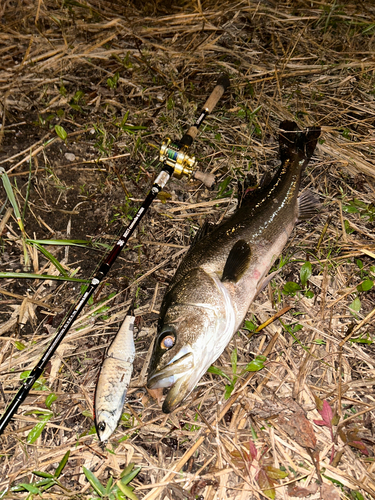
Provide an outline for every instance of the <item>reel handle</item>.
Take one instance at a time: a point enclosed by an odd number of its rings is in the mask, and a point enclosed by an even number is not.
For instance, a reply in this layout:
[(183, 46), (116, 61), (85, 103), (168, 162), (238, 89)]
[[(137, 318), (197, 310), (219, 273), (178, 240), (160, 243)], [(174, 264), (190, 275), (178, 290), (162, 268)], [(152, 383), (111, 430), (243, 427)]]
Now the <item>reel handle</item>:
[(203, 183), (208, 188), (210, 188), (215, 184), (216, 180), (215, 175), (211, 173), (207, 173), (200, 171), (194, 171), (193, 177)]
[(179, 179), (186, 175), (189, 178), (193, 177), (201, 182), (210, 188), (215, 182), (215, 176), (212, 174), (195, 171), (196, 163), (196, 158), (189, 155), (188, 150), (198, 133), (198, 129), (206, 117), (211, 112), (230, 84), (229, 79), (227, 75), (221, 75), (218, 80), (216, 85), (203, 107), (200, 116), (196, 121), (183, 136), (179, 142), (174, 142), (168, 137), (164, 140), (161, 146), (160, 151), (159, 161), (173, 168), (173, 176)]

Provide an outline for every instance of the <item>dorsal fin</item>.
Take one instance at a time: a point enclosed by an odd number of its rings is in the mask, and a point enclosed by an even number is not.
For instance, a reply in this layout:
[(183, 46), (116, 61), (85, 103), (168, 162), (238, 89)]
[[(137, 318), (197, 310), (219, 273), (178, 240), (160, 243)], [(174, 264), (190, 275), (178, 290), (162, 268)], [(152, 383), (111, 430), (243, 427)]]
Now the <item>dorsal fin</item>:
[(268, 169), (262, 176), (262, 177), (259, 184), (259, 188), (264, 188), (270, 184), (273, 179), (273, 176), (272, 176), (270, 171)]
[(235, 243), (230, 252), (224, 267), (222, 278), (223, 282), (227, 281), (238, 282), (243, 275), (246, 271), (250, 263), (251, 257), (251, 250), (249, 244), (244, 240), (240, 240)]
[(197, 231), (195, 235), (191, 244), (190, 249), (191, 249), (201, 240), (205, 237), (215, 228), (216, 224), (212, 223), (207, 220), (205, 220), (203, 224)]
[(243, 201), (257, 188), (257, 181), (256, 176), (248, 173), (242, 182), (238, 181), (238, 208), (242, 205)]
[(248, 173), (243, 182), (238, 182), (238, 209), (242, 205), (245, 200), (253, 195), (254, 191), (259, 190), (257, 189), (262, 189), (268, 185), (272, 180), (272, 176), (270, 171), (266, 171), (262, 176), (260, 181), (258, 184), (257, 181), (256, 176)]

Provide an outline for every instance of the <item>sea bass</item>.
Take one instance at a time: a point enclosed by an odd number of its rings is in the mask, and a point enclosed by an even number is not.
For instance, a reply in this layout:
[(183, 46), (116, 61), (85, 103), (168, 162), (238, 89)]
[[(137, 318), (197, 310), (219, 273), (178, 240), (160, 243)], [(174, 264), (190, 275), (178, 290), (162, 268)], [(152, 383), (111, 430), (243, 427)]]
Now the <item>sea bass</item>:
[(241, 205), (233, 215), (191, 246), (178, 268), (167, 290), (162, 303), (147, 384), (149, 389), (169, 388), (161, 410), (166, 413), (173, 411), (190, 393), (211, 364), (219, 357), (241, 324), (252, 302), (261, 288), (272, 265), (283, 249), (298, 219), (308, 218), (314, 210), (312, 196), (306, 194), (298, 198), (302, 172), (313, 154), (320, 132), (319, 126), (300, 131), (294, 122), (285, 121), (280, 124), (279, 140), (281, 165), (272, 180), (268, 184), (253, 191), (243, 199)]
[(94, 415), (95, 413), (95, 425), (100, 441), (107, 441), (116, 428), (121, 416), (125, 400), (133, 369), (133, 363), (135, 355), (135, 348), (133, 335), (135, 316), (129, 312), (109, 348), (102, 365), (95, 392)]

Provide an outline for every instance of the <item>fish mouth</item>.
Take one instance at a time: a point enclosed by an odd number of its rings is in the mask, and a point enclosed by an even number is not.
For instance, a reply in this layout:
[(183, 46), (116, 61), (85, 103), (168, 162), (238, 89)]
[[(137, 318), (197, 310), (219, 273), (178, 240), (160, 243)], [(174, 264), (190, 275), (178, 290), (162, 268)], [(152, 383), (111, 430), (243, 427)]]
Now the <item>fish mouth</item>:
[(117, 421), (115, 422), (112, 421), (113, 415), (106, 411), (101, 413), (103, 414), (95, 421), (95, 425), (98, 437), (101, 442), (106, 442), (116, 429), (117, 425)]
[(170, 413), (185, 399), (194, 387), (196, 381), (191, 379), (194, 368), (194, 356), (192, 352), (188, 352), (177, 359), (174, 357), (162, 370), (156, 370), (149, 375), (147, 385), (149, 389), (170, 388), (163, 403), (162, 410), (165, 413)]

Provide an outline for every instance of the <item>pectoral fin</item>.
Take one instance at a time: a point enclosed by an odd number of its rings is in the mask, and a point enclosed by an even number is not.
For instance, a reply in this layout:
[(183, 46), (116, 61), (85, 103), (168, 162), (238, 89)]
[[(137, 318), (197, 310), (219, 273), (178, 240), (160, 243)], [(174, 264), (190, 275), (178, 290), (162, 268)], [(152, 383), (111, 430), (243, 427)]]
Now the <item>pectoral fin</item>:
[(240, 240), (235, 243), (230, 252), (224, 267), (222, 278), (223, 282), (227, 281), (238, 282), (248, 268), (250, 263), (251, 256), (251, 252), (249, 244), (244, 240)]

